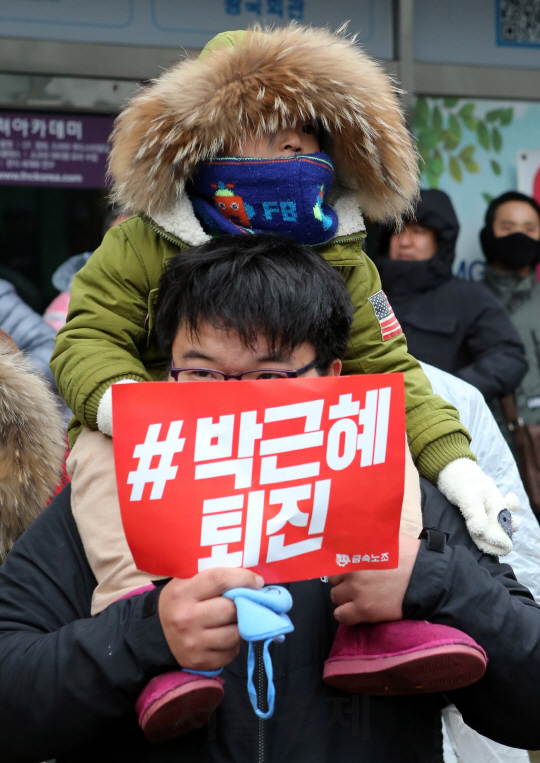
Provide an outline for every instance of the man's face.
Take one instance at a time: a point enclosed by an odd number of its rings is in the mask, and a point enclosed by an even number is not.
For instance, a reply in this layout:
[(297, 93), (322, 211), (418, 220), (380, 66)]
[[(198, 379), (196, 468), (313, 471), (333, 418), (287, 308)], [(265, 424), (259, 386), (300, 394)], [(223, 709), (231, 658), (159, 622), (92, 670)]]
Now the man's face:
[(391, 260), (418, 261), (425, 261), (431, 259), (435, 254), (437, 250), (437, 240), (434, 231), (417, 223), (411, 223), (404, 226), (402, 230), (398, 233), (393, 233), (390, 239), (389, 250), (389, 256)]
[(281, 158), (297, 155), (318, 153), (320, 149), (317, 125), (310, 122), (299, 123), (293, 127), (283, 128), (274, 133), (246, 141), (241, 148), (237, 147), (230, 151), (231, 155), (247, 157), (266, 158), (270, 159)]
[(493, 233), (496, 238), (502, 237), (516, 233), (522, 233), (536, 240), (540, 240), (540, 220), (536, 211), (530, 204), (522, 201), (509, 201), (497, 207), (493, 224)]
[[(208, 323), (204, 323), (199, 328), (197, 335), (193, 335), (183, 325), (179, 328), (172, 346), (172, 363), (174, 368), (198, 368), (211, 369), (227, 373), (240, 373), (261, 369), (296, 370), (308, 364), (315, 359), (315, 351), (313, 346), (307, 342), (297, 347), (289, 354), (269, 351), (267, 340), (261, 336), (253, 349), (243, 347), (237, 332), (217, 328)], [(336, 359), (331, 364), (327, 374), (331, 376), (339, 375), (341, 368), (341, 361)], [(191, 380), (209, 381), (209, 376), (204, 373), (195, 372)], [(314, 377), (319, 375), (317, 369), (313, 368), (305, 373), (301, 377)]]

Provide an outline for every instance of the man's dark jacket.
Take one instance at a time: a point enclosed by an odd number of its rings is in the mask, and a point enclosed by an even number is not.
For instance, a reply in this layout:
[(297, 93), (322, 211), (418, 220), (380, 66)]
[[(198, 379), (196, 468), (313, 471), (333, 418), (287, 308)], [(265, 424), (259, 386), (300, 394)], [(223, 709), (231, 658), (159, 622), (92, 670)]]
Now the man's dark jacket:
[(387, 257), (391, 230), (375, 227), (367, 237), (368, 253), (379, 269), (383, 288), (405, 333), (409, 352), (416, 358), (455, 375), (476, 386), (488, 400), (508, 394), (515, 389), (527, 371), (527, 365), (521, 341), (502, 305), (484, 284), (464, 280), (451, 275), (459, 226), (450, 198), (440, 190), (423, 190), (416, 212), (416, 219), (418, 223), (435, 231), (438, 241), (437, 253), (430, 261), (392, 261)]
[[(59, 763), (174, 763), (271, 763), (325, 763), (330, 760), (368, 763), (433, 763), (441, 759), (440, 709), (445, 699), (439, 695), (388, 697), (351, 696), (326, 687), (322, 681), (323, 664), (331, 648), (336, 629), (329, 584), (316, 580), (290, 584), (295, 631), (273, 647), (277, 710), (271, 721), (259, 722), (251, 709), (246, 688), (246, 649), (225, 669), (226, 695), (208, 727), (168, 743), (150, 746), (138, 726), (133, 706), (140, 691), (155, 674), (178, 668), (165, 640), (157, 612), (158, 590), (114, 603), (95, 619), (90, 617), (91, 594), (95, 585), (70, 509), (69, 485), (16, 543), (0, 573), (0, 758), (3, 763), (36, 762), (55, 757)], [(540, 747), (540, 680), (540, 611), (529, 592), (515, 581), (511, 568), (475, 549), (458, 511), (430, 484), (422, 480), (424, 525), (438, 529), (423, 539), (404, 602), (404, 616), (413, 619), (426, 619), (465, 630), (485, 648), (489, 659), (486, 675), (472, 686), (448, 694), (470, 726), (504, 744), (532, 749)]]

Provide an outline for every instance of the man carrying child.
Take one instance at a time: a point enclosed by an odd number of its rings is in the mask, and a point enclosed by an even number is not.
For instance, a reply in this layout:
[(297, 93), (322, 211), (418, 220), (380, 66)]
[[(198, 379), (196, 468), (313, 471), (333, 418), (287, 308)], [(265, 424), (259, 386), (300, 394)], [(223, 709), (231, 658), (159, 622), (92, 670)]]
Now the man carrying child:
[[(488, 661), (484, 678), (449, 695), (470, 726), (502, 743), (527, 748), (540, 747), (536, 708), (540, 699), (540, 610), (527, 590), (516, 581), (510, 568), (476, 548), (459, 513), (429, 481), (421, 480), (421, 495), (412, 490), (408, 497), (418, 512), (421, 504), (425, 529), (421, 540), (401, 534), (399, 568), (291, 583), (293, 632), (273, 648), (276, 712), (272, 720), (260, 721), (253, 715), (246, 688), (246, 645), (239, 640), (234, 604), (220, 595), (231, 587), (259, 588), (263, 582), (248, 569), (206, 570), (190, 580), (167, 581), (141, 594), (113, 602), (98, 617), (89, 616), (95, 581), (71, 513), (69, 485), (18, 541), (0, 571), (0, 745), (3, 760), (24, 763), (55, 757), (59, 763), (156, 761), (295, 761), (358, 760), (364, 763), (431, 763), (440, 752), (440, 694), (401, 697), (372, 697), (346, 694), (323, 683), (322, 674), (339, 622), (349, 625), (407, 618), (462, 630), (485, 649)], [(171, 262), (162, 283), (155, 325), (164, 350), (175, 368), (203, 368), (221, 375), (266, 369), (316, 375), (338, 372), (349, 336), (351, 302), (340, 278), (315, 251), (282, 239), (221, 238), (179, 254)], [(209, 724), (163, 744), (149, 745), (139, 727), (133, 705), (145, 685), (156, 676), (185, 667), (211, 669), (224, 666), (225, 694)], [(301, 278), (304, 288), (290, 289)]]

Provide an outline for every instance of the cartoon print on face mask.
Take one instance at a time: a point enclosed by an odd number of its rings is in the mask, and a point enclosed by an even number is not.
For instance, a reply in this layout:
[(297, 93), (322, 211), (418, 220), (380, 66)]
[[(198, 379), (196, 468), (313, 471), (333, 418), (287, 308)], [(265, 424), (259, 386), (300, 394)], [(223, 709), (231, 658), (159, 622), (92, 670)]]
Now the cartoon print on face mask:
[(333, 223), (332, 219), (325, 214), (322, 208), (322, 206), (324, 199), (324, 183), (317, 186), (319, 190), (318, 193), (315, 206), (313, 208), (313, 212), (316, 219), (322, 222), (325, 231), (331, 227)]
[(242, 197), (233, 193), (230, 189), (234, 188), (234, 184), (226, 184), (220, 181), (218, 184), (212, 184), (212, 188), (217, 188), (214, 197), (216, 207), (223, 216), (227, 218), (230, 222), (249, 228), (251, 227), (251, 219), (255, 216), (255, 212), (252, 206), (248, 204), (244, 204)]
[(319, 245), (332, 239), (338, 228), (337, 214), (325, 200), (332, 185), (334, 170), (330, 157), (320, 153), (311, 155), (296, 155), (274, 159), (243, 157), (220, 157), (199, 164), (190, 189), (190, 196), (195, 212), (212, 235), (265, 232), (287, 235), (307, 245)]

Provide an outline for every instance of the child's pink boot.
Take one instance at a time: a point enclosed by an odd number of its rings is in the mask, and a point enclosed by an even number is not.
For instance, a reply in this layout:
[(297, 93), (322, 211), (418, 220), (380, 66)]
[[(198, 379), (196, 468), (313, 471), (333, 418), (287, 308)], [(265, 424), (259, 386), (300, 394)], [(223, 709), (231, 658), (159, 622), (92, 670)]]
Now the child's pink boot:
[(148, 741), (152, 743), (161, 743), (202, 727), (208, 723), (210, 716), (222, 700), (224, 693), (224, 680), (216, 676), (207, 676), (179, 670), (157, 676), (148, 683), (139, 696), (135, 705), (140, 725)]
[[(198, 729), (207, 724), (211, 715), (224, 697), (224, 680), (218, 677), (219, 670), (207, 673), (178, 670), (159, 675), (150, 680), (137, 699), (135, 706), (141, 728), (150, 743), (161, 743)], [(152, 583), (132, 591), (120, 598), (128, 598), (155, 589)]]
[(333, 687), (352, 694), (383, 695), (401, 695), (448, 691), (472, 684), (481, 678), (486, 668), (487, 660), (484, 650), (471, 638), (461, 631), (445, 625), (438, 625), (423, 621), (403, 620), (373, 624), (364, 623), (351, 627), (340, 625), (329, 657), (325, 663), (323, 677), (324, 682)]

